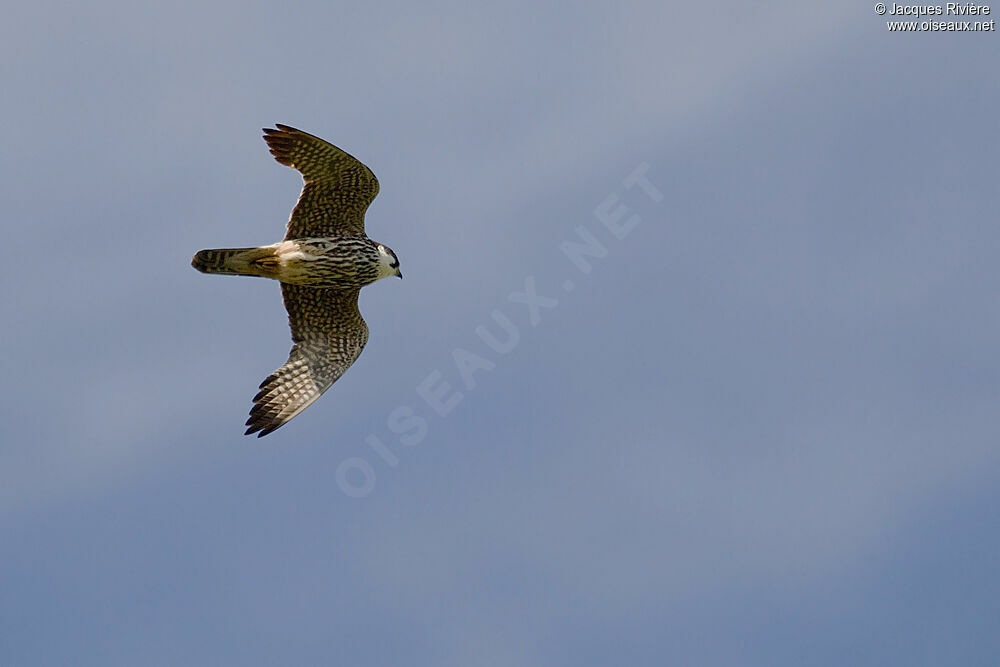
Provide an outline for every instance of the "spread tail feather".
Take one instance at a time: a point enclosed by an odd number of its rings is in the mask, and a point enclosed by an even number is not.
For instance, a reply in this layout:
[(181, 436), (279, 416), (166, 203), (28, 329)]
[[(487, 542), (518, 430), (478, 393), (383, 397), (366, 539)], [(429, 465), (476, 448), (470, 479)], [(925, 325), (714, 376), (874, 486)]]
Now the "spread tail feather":
[(192, 267), (204, 273), (261, 276), (266, 276), (266, 263), (260, 261), (274, 256), (274, 247), (260, 247), (256, 248), (212, 249), (201, 250), (192, 258)]

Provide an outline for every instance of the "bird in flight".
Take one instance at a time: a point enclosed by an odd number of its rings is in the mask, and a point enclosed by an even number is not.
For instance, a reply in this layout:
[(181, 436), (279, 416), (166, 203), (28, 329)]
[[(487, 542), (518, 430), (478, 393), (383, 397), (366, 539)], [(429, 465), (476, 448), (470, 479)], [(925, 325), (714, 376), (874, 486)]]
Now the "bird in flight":
[(367, 342), (369, 330), (357, 307), (360, 288), (388, 276), (402, 277), (397, 256), (389, 247), (368, 239), (364, 227), (364, 213), (379, 192), (379, 183), (370, 169), (351, 155), (321, 139), (291, 127), (277, 124), (275, 129), (265, 128), (263, 137), (276, 161), (300, 171), (305, 183), (289, 221), (283, 242), (254, 248), (208, 249), (197, 252), (191, 266), (204, 273), (257, 276), (280, 280), (293, 343), (287, 362), (263, 381), (254, 399), (245, 434), (267, 435), (288, 422), (316, 400), (355, 362)]

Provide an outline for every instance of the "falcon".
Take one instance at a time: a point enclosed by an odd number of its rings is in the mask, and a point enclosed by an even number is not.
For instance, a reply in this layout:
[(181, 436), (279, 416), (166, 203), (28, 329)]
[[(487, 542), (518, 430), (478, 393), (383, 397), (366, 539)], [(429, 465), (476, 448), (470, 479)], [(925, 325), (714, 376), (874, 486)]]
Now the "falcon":
[(245, 435), (256, 433), (258, 438), (273, 432), (307, 408), (355, 362), (368, 340), (369, 330), (357, 307), (360, 288), (388, 276), (402, 277), (398, 256), (388, 247), (369, 239), (364, 230), (364, 214), (380, 190), (374, 173), (359, 160), (322, 139), (286, 125), (276, 124), (276, 129), (265, 128), (263, 137), (276, 161), (300, 171), (305, 184), (291, 214), (283, 241), (255, 248), (205, 249), (195, 254), (191, 266), (204, 273), (255, 276), (280, 280), (293, 343), (287, 362), (261, 382), (251, 410)]

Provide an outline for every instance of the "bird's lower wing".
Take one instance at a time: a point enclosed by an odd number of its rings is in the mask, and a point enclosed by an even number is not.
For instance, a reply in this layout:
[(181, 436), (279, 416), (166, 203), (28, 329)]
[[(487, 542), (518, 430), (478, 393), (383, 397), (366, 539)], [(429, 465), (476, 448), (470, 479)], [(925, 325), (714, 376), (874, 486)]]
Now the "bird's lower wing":
[(294, 343), (287, 362), (262, 382), (247, 422), (247, 435), (255, 433), (260, 437), (269, 434), (293, 418), (311, 404), (345, 372), (359, 356), (368, 339), (368, 328), (358, 310), (358, 289), (345, 290), (307, 287), (281, 283), (282, 291)]

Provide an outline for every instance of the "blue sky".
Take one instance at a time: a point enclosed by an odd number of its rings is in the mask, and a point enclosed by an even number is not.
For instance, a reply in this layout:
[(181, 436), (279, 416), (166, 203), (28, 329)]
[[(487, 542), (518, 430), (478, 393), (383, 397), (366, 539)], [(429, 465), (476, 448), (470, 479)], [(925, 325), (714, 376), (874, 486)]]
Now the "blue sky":
[[(409, 664), (414, 665), (989, 665), (998, 659), (1000, 451), (996, 209), (1000, 48), (995, 34), (890, 34), (871, 4), (770, 3), (582, 5), (572, 11), (540, 5), (175, 3), (158, 7), (105, 3), (36, 3), (8, 8), (0, 33), (5, 138), (0, 177), (7, 243), (0, 294), (4, 387), (0, 425), (0, 664), (11, 665)], [(286, 358), (290, 340), (276, 283), (198, 274), (188, 264), (197, 249), (278, 241), (301, 180), (269, 157), (258, 130), (279, 121), (325, 137), (366, 162), (380, 178), (381, 193), (367, 214), (368, 234), (398, 252), (406, 279), (368, 286), (360, 302), (372, 336), (360, 360), (322, 399), (288, 425), (261, 441), (240, 435), (257, 384)], [(561, 248), (583, 237), (604, 248), (584, 273)], [(420, 394), (424, 383), (459, 401), (443, 416)], [(425, 428), (396, 434), (391, 416), (414, 415)], [(662, 197), (626, 180), (637, 168)], [(479, 328), (511, 342), (490, 347)], [(528, 308), (527, 287), (545, 301)]]

